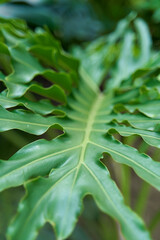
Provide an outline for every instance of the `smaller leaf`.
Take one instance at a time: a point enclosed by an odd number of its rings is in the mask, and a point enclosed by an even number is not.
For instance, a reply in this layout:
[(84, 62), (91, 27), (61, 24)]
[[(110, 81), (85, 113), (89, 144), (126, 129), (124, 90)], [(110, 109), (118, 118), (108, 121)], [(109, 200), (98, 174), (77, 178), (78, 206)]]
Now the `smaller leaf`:
[(50, 127), (62, 130), (64, 129), (57, 124), (56, 119), (56, 118), (51, 116), (47, 118), (37, 114), (18, 110), (13, 112), (10, 112), (0, 107), (0, 132), (5, 131), (12, 129), (19, 129), (26, 132), (33, 134), (40, 135), (47, 131)]
[(65, 114), (60, 108), (59, 110), (57, 106), (55, 110), (55, 108), (47, 99), (45, 100), (43, 99), (39, 101), (33, 101), (29, 100), (24, 97), (17, 99), (9, 99), (6, 95), (0, 94), (0, 105), (4, 108), (8, 109), (9, 108), (20, 106), (23, 106), (32, 111), (36, 113), (38, 113), (44, 115), (51, 114), (55, 114), (60, 116), (64, 116)]
[[(118, 132), (120, 135), (125, 136), (137, 135), (141, 136), (144, 140), (144, 141), (150, 145), (155, 147), (160, 148), (160, 133), (149, 131), (144, 130), (140, 129), (136, 129), (128, 126), (115, 124), (108, 124), (106, 125), (106, 129), (109, 133)], [(102, 131), (105, 132), (105, 130)]]

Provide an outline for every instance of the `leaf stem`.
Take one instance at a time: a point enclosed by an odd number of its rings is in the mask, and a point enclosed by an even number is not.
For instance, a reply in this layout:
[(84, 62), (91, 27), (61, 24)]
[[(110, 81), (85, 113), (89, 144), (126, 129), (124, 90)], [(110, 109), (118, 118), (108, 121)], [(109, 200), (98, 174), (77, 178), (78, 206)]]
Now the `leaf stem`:
[(152, 157), (154, 159), (152, 160), (159, 161), (160, 149), (156, 148)]
[[(137, 200), (135, 204), (135, 210), (140, 216), (144, 216), (143, 215), (145, 211), (148, 200), (149, 195), (150, 193), (150, 189), (151, 189), (149, 184), (147, 182), (143, 181), (138, 195)], [(148, 145), (143, 141), (142, 141), (139, 147), (139, 152), (144, 153), (146, 153), (148, 149)]]
[(123, 195), (125, 199), (126, 204), (130, 205), (130, 194), (131, 178), (131, 171), (129, 167), (125, 165), (122, 164), (121, 167), (121, 188)]
[(158, 211), (152, 219), (148, 227), (151, 232), (153, 232), (153, 231), (156, 227), (159, 222), (160, 224), (160, 211)]
[(15, 131), (5, 131), (7, 132), (2, 132), (1, 135), (3, 137), (13, 144), (14, 146), (20, 148), (28, 144), (30, 142), (28, 141), (23, 137)]
[[(125, 199), (126, 203), (126, 204), (130, 205), (130, 201), (131, 189), (131, 171), (130, 167), (127, 166), (122, 164), (121, 167), (121, 189)], [(123, 143), (128, 145), (133, 146), (134, 143), (136, 139), (136, 136), (129, 136), (131, 137), (123, 138)]]
[(142, 141), (141, 144), (140, 144), (138, 149), (140, 153), (146, 153), (148, 149), (148, 144), (147, 146), (146, 142)]
[(135, 204), (135, 211), (139, 214), (137, 215), (143, 216), (143, 215), (145, 211), (146, 206), (148, 201), (148, 199), (150, 192), (150, 188), (151, 190), (150, 186), (147, 182), (143, 181), (140, 189), (139, 194), (137, 198), (137, 200)]

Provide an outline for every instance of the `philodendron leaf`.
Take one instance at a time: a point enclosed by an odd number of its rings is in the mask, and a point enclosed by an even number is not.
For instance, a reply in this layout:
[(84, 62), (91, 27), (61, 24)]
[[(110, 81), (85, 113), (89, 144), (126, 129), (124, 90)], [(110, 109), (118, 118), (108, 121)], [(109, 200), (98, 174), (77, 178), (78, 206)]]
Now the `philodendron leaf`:
[[(66, 107), (67, 117), (60, 119), (53, 120), (54, 117), (45, 118), (31, 115), (34, 128), (28, 124), (28, 129), (23, 130), (37, 134), (42, 134), (38, 131), (44, 131), (55, 122), (62, 124), (65, 131), (65, 135), (51, 141), (41, 140), (28, 145), (20, 150), (7, 161), (1, 161), (1, 175), (0, 182), (1, 190), (8, 187), (20, 185), (30, 178), (49, 174), (48, 178), (39, 178), (32, 181), (26, 185), (28, 193), (19, 206), (19, 212), (8, 231), (8, 235), (12, 239), (35, 239), (37, 233), (37, 229), (47, 221), (51, 222), (55, 227), (56, 233), (58, 239), (64, 239), (72, 232), (77, 216), (81, 211), (81, 202), (84, 196), (89, 193), (93, 196), (100, 209), (119, 221), (121, 225), (122, 231), (126, 239), (151, 239), (141, 221), (123, 202), (122, 197), (116, 186), (111, 178), (107, 169), (99, 160), (104, 152), (109, 153), (115, 161), (125, 164), (133, 168), (138, 175), (158, 189), (160, 189), (160, 164), (154, 161), (146, 155), (141, 154), (136, 150), (119, 142), (106, 133), (108, 130), (113, 128), (122, 135), (126, 135), (137, 134), (143, 137), (148, 143), (159, 147), (158, 142), (154, 141), (154, 137), (158, 139), (159, 135), (146, 130), (116, 125), (106, 125), (105, 122), (118, 118), (120, 114), (112, 116), (109, 111), (106, 115), (107, 108), (112, 103), (112, 98), (105, 94), (91, 90), (87, 83), (82, 82), (78, 90), (74, 91), (73, 95), (68, 101), (68, 107)], [(129, 114), (123, 114), (123, 119), (127, 119)], [(144, 118), (152, 124), (152, 120), (146, 117)], [(77, 105), (72, 106), (73, 98)], [(23, 112), (22, 117), (26, 118)], [(36, 118), (40, 120), (38, 124)], [(8, 113), (11, 114), (16, 115), (16, 113)], [(48, 125), (43, 128), (44, 124)], [(22, 129), (20, 125), (18, 129)], [(141, 122), (141, 115), (139, 119)]]
[[(77, 85), (77, 79), (78, 61), (68, 54), (63, 51), (59, 42), (53, 38), (52, 33), (42, 30), (36, 32), (32, 32), (24, 25), (20, 22), (16, 22), (13, 20), (1, 20), (0, 25), (0, 31), (3, 38), (2, 41), (0, 51), (0, 63), (1, 67), (0, 69), (3, 73), (3, 78), (0, 74), (0, 79), (8, 89), (7, 96), (11, 98), (19, 98), (23, 96), (27, 93), (37, 94), (41, 97), (45, 97), (55, 101), (61, 104), (66, 104), (66, 95), (70, 94), (72, 87)], [(38, 55), (34, 50), (38, 45), (41, 50), (45, 47), (45, 51), (38, 51)], [(51, 54), (47, 57), (48, 52)], [(46, 81), (46, 84), (42, 84)]]
[[(92, 195), (97, 205), (102, 211), (118, 221), (121, 227), (121, 231), (125, 239), (130, 240), (150, 240), (151, 237), (143, 222), (124, 202), (123, 197), (114, 181), (113, 181), (107, 168), (101, 161), (103, 154), (108, 153), (112, 159), (120, 164), (124, 164), (132, 168), (138, 176), (160, 191), (160, 163), (155, 161), (150, 157), (141, 153), (136, 149), (122, 143), (114, 138), (113, 134), (118, 132), (122, 136), (138, 135), (142, 137), (145, 142), (152, 146), (160, 148), (159, 139), (160, 117), (146, 114), (137, 107), (138, 113), (128, 109), (141, 95), (139, 88), (132, 79), (135, 71), (140, 79), (140, 86), (143, 87), (143, 76), (141, 75), (142, 61), (144, 64), (144, 50), (143, 53), (136, 62), (136, 67), (127, 73), (126, 78), (114, 83), (113, 88), (107, 87), (103, 92), (99, 90), (101, 86), (87, 74), (83, 67), (80, 70), (81, 79), (78, 86), (67, 99), (67, 104), (62, 107), (51, 107), (50, 95), (46, 93), (47, 89), (42, 89), (42, 86), (32, 84), (23, 97), (12, 99), (10, 95), (8, 94), (11, 88), (7, 84), (15, 84), (26, 86), (25, 80), (20, 83), (13, 79), (11, 74), (6, 77), (1, 72), (0, 76), (2, 80), (8, 88), (3, 91), (0, 96), (0, 103), (2, 107), (0, 109), (0, 131), (5, 131), (11, 129), (18, 129), (36, 135), (40, 135), (46, 132), (49, 128), (59, 130), (59, 136), (49, 141), (44, 139), (33, 142), (27, 145), (14, 154), (8, 161), (0, 160), (0, 190), (25, 184), (26, 190), (26, 195), (20, 203), (17, 214), (8, 229), (7, 235), (9, 240), (35, 240), (39, 229), (47, 222), (51, 223), (55, 230), (56, 234), (58, 240), (66, 239), (72, 233), (76, 222), (82, 210), (82, 206), (83, 198), (87, 195)], [(56, 55), (57, 59), (61, 59), (59, 67), (64, 67), (64, 69), (72, 69), (69, 76), (73, 77), (76, 72), (72, 57), (67, 63), (66, 57), (63, 53), (59, 51), (59, 45), (54, 44), (57, 46)], [(44, 33), (26, 40), (26, 43), (30, 50), (32, 44), (35, 40), (41, 42), (44, 38), (50, 49), (52, 42)], [(41, 56), (38, 55), (38, 51), (34, 51), (34, 55), (44, 64), (47, 55), (48, 49), (42, 48)], [(41, 95), (49, 99), (35, 101), (33, 93), (40, 93), (32, 88), (41, 89)], [(145, 24), (141, 22), (139, 26), (146, 32)], [(51, 54), (46, 64), (47, 66), (51, 64), (52, 54)], [(52, 92), (53, 98), (58, 97), (58, 91)], [(13, 66), (16, 70), (14, 74), (18, 77), (17, 69), (13, 63)], [(153, 70), (148, 66), (147, 74)], [(51, 87), (58, 87), (62, 90), (60, 85), (54, 85)], [(73, 87), (76, 81), (71, 81)], [(45, 116), (50, 113), (54, 114), (51, 116)], [(111, 80), (114, 81), (114, 73)], [(42, 102), (42, 110), (39, 104)], [(64, 97), (66, 95), (63, 89)]]
[[(27, 146), (18, 152), (7, 162), (1, 162), (1, 175), (0, 182), (1, 189), (6, 187), (19, 185), (31, 177), (36, 176), (49, 174), (48, 179), (37, 179), (27, 185), (29, 195), (25, 199), (20, 206), (20, 212), (10, 228), (8, 234), (13, 239), (35, 239), (37, 228), (41, 227), (47, 220), (54, 223), (58, 239), (64, 239), (71, 233), (77, 216), (81, 210), (81, 199), (88, 193), (92, 194), (99, 207), (105, 212), (117, 219), (121, 224), (123, 233), (127, 239), (139, 239), (143, 237), (150, 239), (149, 235), (146, 232), (142, 223), (139, 218), (135, 215), (124, 205), (121, 195), (116, 186), (111, 179), (106, 168), (99, 160), (103, 152), (107, 152), (111, 154), (116, 161), (123, 162), (131, 166), (144, 178), (158, 186), (159, 179), (157, 166), (158, 164), (153, 162), (153, 169), (148, 169), (144, 164), (145, 160), (152, 162), (149, 158), (140, 154), (130, 147), (122, 145), (108, 135), (101, 133), (101, 123), (98, 124), (99, 118), (99, 113), (103, 108), (107, 108), (105, 95), (92, 92), (88, 86), (83, 84), (78, 92), (74, 93), (74, 99), (79, 98), (77, 110), (68, 110), (68, 115), (67, 119), (63, 119), (63, 124), (66, 134), (59, 138), (51, 141), (41, 140)], [(134, 161), (134, 155), (138, 156), (139, 162)], [(87, 99), (86, 104), (82, 99)], [(26, 208), (26, 203), (31, 209)], [(74, 111), (75, 115), (72, 115), (72, 111)], [(65, 184), (65, 189), (61, 189)], [(25, 224), (22, 223), (25, 218)], [(84, 110), (81, 113), (80, 109)]]
[[(7, 109), (15, 107), (20, 109), (24, 107), (36, 113), (44, 115), (51, 114), (63, 116), (65, 112), (52, 105), (66, 105), (66, 95), (70, 94), (73, 87), (77, 86), (78, 77), (77, 73), (78, 69), (78, 61), (70, 55), (64, 52), (59, 42), (55, 40), (50, 32), (39, 29), (36, 33), (29, 30), (24, 22), (19, 20), (8, 20), (0, 19), (0, 33), (2, 37), (0, 51), (0, 84), (4, 84), (6, 88), (3, 92), (0, 93), (0, 105)], [(36, 52), (32, 51), (38, 46), (46, 51), (39, 51), (37, 56)], [(47, 59), (47, 53), (50, 52), (50, 58)]]

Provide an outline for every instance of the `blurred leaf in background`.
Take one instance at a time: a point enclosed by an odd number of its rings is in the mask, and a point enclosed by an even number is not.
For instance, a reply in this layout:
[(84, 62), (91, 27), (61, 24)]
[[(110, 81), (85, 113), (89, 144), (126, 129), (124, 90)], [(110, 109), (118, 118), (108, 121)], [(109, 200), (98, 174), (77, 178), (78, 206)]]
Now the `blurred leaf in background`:
[(84, 41), (89, 41), (94, 39), (104, 34), (113, 31), (118, 21), (127, 16), (130, 12), (134, 11), (148, 23), (156, 47), (159, 47), (160, 43), (158, 38), (160, 34), (159, 22), (160, 22), (160, 0), (114, 0), (110, 1), (102, 0), (42, 0), (2, 0), (0, 7), (0, 16), (7, 18), (21, 18), (26, 20), (31, 27), (43, 26), (46, 25), (53, 31), (55, 36), (62, 40), (64, 44), (69, 45), (76, 42), (80, 43)]
[(51, 29), (54, 31), (54, 34), (65, 42), (68, 42), (74, 40), (79, 42), (82, 41), (88, 41), (100, 35), (104, 32), (104, 24), (99, 20), (90, 4), (83, 0), (79, 0), (75, 1), (73, 0), (69, 1), (65, 0), (52, 1), (48, 0), (39, 0), (35, 1), (27, 0), (22, 1), (12, 1), (9, 3), (2, 4), (0, 7), (0, 16), (7, 18), (21, 18), (26, 20), (30, 26), (34, 27), (39, 26), (47, 25)]
[(154, 47), (159, 49), (160, 47), (160, 29), (159, 25), (160, 21), (160, 1), (158, 0), (135, 0), (137, 1), (132, 0), (132, 3), (133, 7), (144, 20), (146, 21), (149, 26), (152, 37), (154, 43)]
[(152, 18), (155, 22), (156, 23), (160, 22), (160, 1), (158, 0), (152, 0), (146, 1), (148, 0), (144, 0), (140, 1), (136, 1), (135, 4), (134, 4), (137, 9), (139, 9), (139, 11), (143, 11), (143, 12), (145, 11), (152, 12)]

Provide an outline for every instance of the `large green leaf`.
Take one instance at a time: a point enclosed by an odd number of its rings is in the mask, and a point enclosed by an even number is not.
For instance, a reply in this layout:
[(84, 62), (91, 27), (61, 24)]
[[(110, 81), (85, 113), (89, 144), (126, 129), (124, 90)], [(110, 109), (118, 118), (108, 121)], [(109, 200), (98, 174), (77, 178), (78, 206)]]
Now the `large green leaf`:
[[(65, 135), (51, 141), (40, 140), (29, 145), (20, 150), (7, 162), (1, 161), (1, 175), (0, 182), (1, 189), (19, 185), (32, 177), (50, 174), (47, 179), (44, 178), (36, 179), (27, 184), (28, 194), (20, 205), (20, 211), (9, 230), (8, 234), (13, 239), (33, 239), (36, 235), (37, 229), (43, 225), (45, 221), (51, 222), (55, 227), (58, 239), (64, 239), (70, 234), (74, 227), (75, 221), (81, 210), (81, 202), (83, 197), (88, 193), (92, 194), (100, 209), (115, 218), (120, 222), (124, 236), (128, 239), (143, 239), (141, 238), (150, 239), (140, 219), (127, 208), (123, 203), (121, 195), (113, 181), (112, 181), (106, 168), (99, 160), (103, 152), (109, 153), (115, 161), (128, 165), (134, 169), (137, 174), (158, 189), (160, 189), (160, 164), (154, 161), (149, 157), (140, 153), (136, 150), (119, 142), (106, 133), (110, 129), (116, 129), (120, 134), (124, 135), (137, 134), (143, 137), (147, 142), (159, 147), (158, 142), (154, 142), (155, 138), (160, 136), (151, 132), (129, 127), (121, 126), (109, 126), (102, 123), (101, 119), (114, 119), (109, 110), (108, 115), (105, 111), (111, 103), (111, 96), (105, 95), (97, 91), (97, 93), (90, 89), (87, 84), (82, 82), (78, 92), (77, 89), (68, 101), (68, 109), (66, 106), (67, 117), (63, 119), (59, 119), (53, 120), (54, 117), (44, 118), (44, 123), (48, 120), (49, 123), (45, 129), (40, 124), (42, 117), (39, 116), (39, 123), (36, 123), (36, 116), (32, 115), (32, 123), (35, 124), (34, 130), (30, 124), (27, 129), (23, 130), (36, 134), (40, 134), (39, 130), (44, 131), (56, 121), (63, 125), (65, 131)], [(151, 123), (151, 119), (144, 117)], [(77, 105), (72, 105), (75, 100)], [(18, 129), (22, 129), (20, 124)], [(30, 206), (29, 209), (24, 206)], [(23, 223), (25, 218), (25, 226)], [(122, 118), (125, 119), (125, 114)], [(128, 116), (126, 113), (126, 120)]]
[[(17, 77), (21, 69), (17, 68), (14, 62), (20, 66), (18, 62), (25, 65), (28, 58), (24, 61), (21, 53), (11, 42), (7, 54), (12, 57), (14, 72), (8, 75), (3, 71), (0, 77), (7, 87), (0, 95), (0, 132), (12, 129), (18, 129), (36, 135), (40, 135), (46, 132), (49, 128), (54, 132), (58, 132), (59, 136), (49, 141), (44, 139), (39, 140), (27, 145), (14, 154), (8, 161), (0, 160), (0, 190), (25, 184), (26, 190), (26, 195), (20, 203), (17, 214), (7, 231), (8, 239), (15, 240), (31, 240), (36, 239), (38, 231), (46, 222), (50, 222), (56, 231), (57, 239), (65, 239), (70, 235), (81, 212), (83, 198), (87, 195), (91, 195), (100, 209), (119, 222), (123, 236), (128, 240), (151, 239), (150, 235), (141, 219), (125, 204), (122, 196), (116, 184), (112, 179), (108, 170), (101, 160), (107, 152), (114, 161), (131, 167), (136, 173), (141, 178), (160, 191), (160, 163), (155, 161), (150, 157), (127, 145), (115, 139), (114, 134), (118, 132), (121, 136), (139, 135), (151, 146), (160, 147), (159, 141), (160, 137), (159, 131), (160, 123), (159, 115), (147, 115), (141, 107), (135, 107), (136, 112), (130, 109), (134, 101), (139, 101), (141, 95), (140, 88), (150, 79), (141, 72), (152, 73), (152, 63), (146, 63), (143, 45), (141, 55), (135, 61), (135, 67), (117, 81), (118, 64), (115, 68), (110, 81), (104, 92), (99, 90), (101, 81), (94, 78), (94, 74), (87, 73), (82, 66), (80, 70), (81, 79), (77, 88), (73, 90), (71, 95), (67, 97), (67, 104), (62, 107), (53, 106), (51, 101), (56, 99), (58, 103), (62, 103), (58, 90), (63, 91), (63, 95), (66, 99), (66, 93), (62, 87), (56, 83), (49, 88), (45, 88), (39, 84), (33, 83), (33, 74), (23, 79)], [(27, 55), (39, 64), (50, 66), (53, 57), (53, 64), (59, 71), (53, 74), (57, 75), (65, 70), (66, 82), (69, 77), (71, 81), (71, 87), (76, 85), (77, 62), (60, 51), (57, 42), (52, 42), (51, 34), (43, 33), (32, 34), (26, 41), (21, 40), (19, 45)], [(7, 84), (13, 84), (13, 88), (19, 86), (28, 87), (29, 81), (32, 85), (28, 88), (33, 90), (25, 92), (18, 99), (15, 92), (12, 97), (9, 93), (11, 87)], [(35, 101), (33, 92), (38, 93), (48, 99)], [(137, 20), (141, 29), (147, 32), (144, 22)], [(42, 45), (44, 39), (48, 48), (42, 47), (40, 53), (38, 42)], [(148, 58), (150, 50), (150, 40), (146, 40)], [(56, 55), (52, 55), (51, 43), (54, 43)], [(123, 47), (118, 46), (119, 51), (125, 51)], [(121, 26), (128, 24), (125, 20)], [(129, 31), (124, 27), (122, 32)], [(147, 70), (143, 71), (145, 65), (147, 66)], [(112, 88), (110, 84), (115, 80)], [(40, 69), (38, 74), (43, 75)], [(53, 116), (44, 116), (51, 113)], [(12, 54), (15, 49), (17, 54)], [(124, 62), (128, 59), (124, 56)], [(130, 60), (128, 66), (132, 65)], [(58, 88), (53, 92), (54, 87)], [(50, 48), (51, 55), (48, 54)], [(51, 91), (46, 93), (47, 89)], [(93, 62), (91, 61), (91, 69)], [(45, 111), (45, 103), (47, 106)]]

